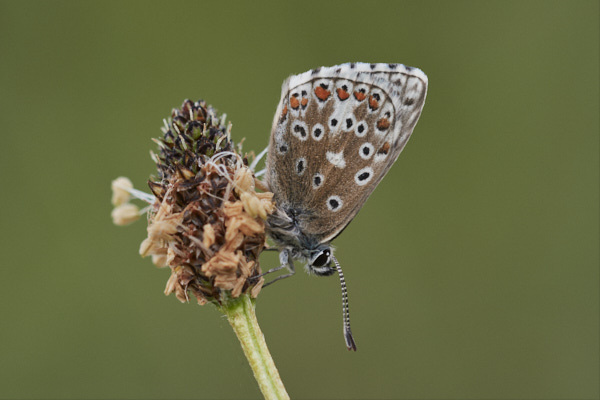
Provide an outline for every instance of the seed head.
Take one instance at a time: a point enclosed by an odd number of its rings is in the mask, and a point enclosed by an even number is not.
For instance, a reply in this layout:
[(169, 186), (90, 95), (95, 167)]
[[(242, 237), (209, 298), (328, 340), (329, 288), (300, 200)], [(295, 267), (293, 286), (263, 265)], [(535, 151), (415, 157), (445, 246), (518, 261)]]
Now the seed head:
[[(155, 140), (159, 147), (159, 154), (151, 154), (158, 168), (158, 176), (150, 179), (148, 183), (153, 196), (148, 214), (148, 236), (142, 243), (139, 251), (142, 256), (150, 256), (158, 267), (168, 266), (172, 272), (165, 289), (166, 294), (174, 293), (181, 302), (188, 301), (190, 292), (202, 304), (213, 302), (220, 304), (229, 296), (237, 297), (242, 293), (249, 293), (253, 297), (257, 296), (264, 282), (263, 278), (249, 279), (261, 275), (258, 258), (264, 248), (266, 239), (264, 220), (274, 209), (271, 192), (256, 193), (253, 172), (248, 167), (247, 158), (240, 156), (241, 146), (235, 147), (230, 136), (231, 124), (225, 126), (225, 115), (218, 117), (214, 109), (203, 101), (193, 102), (186, 99), (180, 109), (174, 109), (163, 130), (164, 136)], [(127, 197), (120, 193), (113, 196), (113, 203), (119, 207), (130, 204)], [(119, 191), (127, 184), (117, 184)]]

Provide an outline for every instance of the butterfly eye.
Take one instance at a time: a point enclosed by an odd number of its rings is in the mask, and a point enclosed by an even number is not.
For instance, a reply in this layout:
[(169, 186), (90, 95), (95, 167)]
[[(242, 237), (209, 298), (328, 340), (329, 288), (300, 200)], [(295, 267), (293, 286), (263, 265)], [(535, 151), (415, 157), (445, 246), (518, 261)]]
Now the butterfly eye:
[(329, 264), (330, 262), (330, 249), (326, 249), (316, 253), (311, 263), (312, 267), (322, 267)]

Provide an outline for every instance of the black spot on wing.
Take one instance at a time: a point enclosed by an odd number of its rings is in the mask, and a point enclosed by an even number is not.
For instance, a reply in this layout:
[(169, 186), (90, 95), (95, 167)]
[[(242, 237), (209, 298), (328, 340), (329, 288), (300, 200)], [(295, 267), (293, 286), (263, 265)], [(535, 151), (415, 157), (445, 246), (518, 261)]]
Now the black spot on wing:
[(295, 127), (294, 125), (294, 131), (300, 134), (302, 138), (304, 138), (308, 135), (307, 134), (304, 127), (300, 125), (296, 125)]
[(321, 177), (317, 175), (318, 176), (314, 176), (313, 181), (315, 187), (316, 187), (320, 186), (322, 182), (322, 178)]
[(302, 172), (303, 174), (305, 168), (305, 164), (304, 159), (299, 159), (296, 164), (296, 171), (298, 175), (302, 175)]

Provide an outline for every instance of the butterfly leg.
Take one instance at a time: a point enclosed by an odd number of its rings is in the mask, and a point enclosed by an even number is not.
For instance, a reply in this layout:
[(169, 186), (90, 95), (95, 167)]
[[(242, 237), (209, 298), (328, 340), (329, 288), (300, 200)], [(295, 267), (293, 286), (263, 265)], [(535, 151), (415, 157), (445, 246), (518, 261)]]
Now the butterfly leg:
[(290, 272), (286, 274), (277, 277), (271, 281), (264, 284), (263, 288), (279, 280), (287, 278), (292, 276), (295, 274), (295, 270), (294, 265), (292, 259), (289, 255), (288, 251), (282, 250), (279, 257), (281, 265), (273, 268), (259, 275), (250, 278), (254, 280), (280, 270), (286, 267)]

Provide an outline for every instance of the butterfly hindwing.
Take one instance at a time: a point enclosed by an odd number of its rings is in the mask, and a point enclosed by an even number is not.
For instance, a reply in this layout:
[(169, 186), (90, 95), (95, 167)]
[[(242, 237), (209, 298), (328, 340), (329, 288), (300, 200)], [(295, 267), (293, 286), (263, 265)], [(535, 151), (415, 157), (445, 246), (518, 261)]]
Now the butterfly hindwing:
[(397, 158), (407, 142), (423, 108), (427, 87), (427, 78), (421, 71), (398, 64), (373, 64), (355, 63), (314, 70), (288, 78), (282, 87), (282, 95), (274, 121), (267, 162), (266, 183), (274, 194), (277, 205), (300, 210), (298, 222), (303, 233), (311, 236), (320, 242), (329, 242), (343, 230), (354, 217)]

